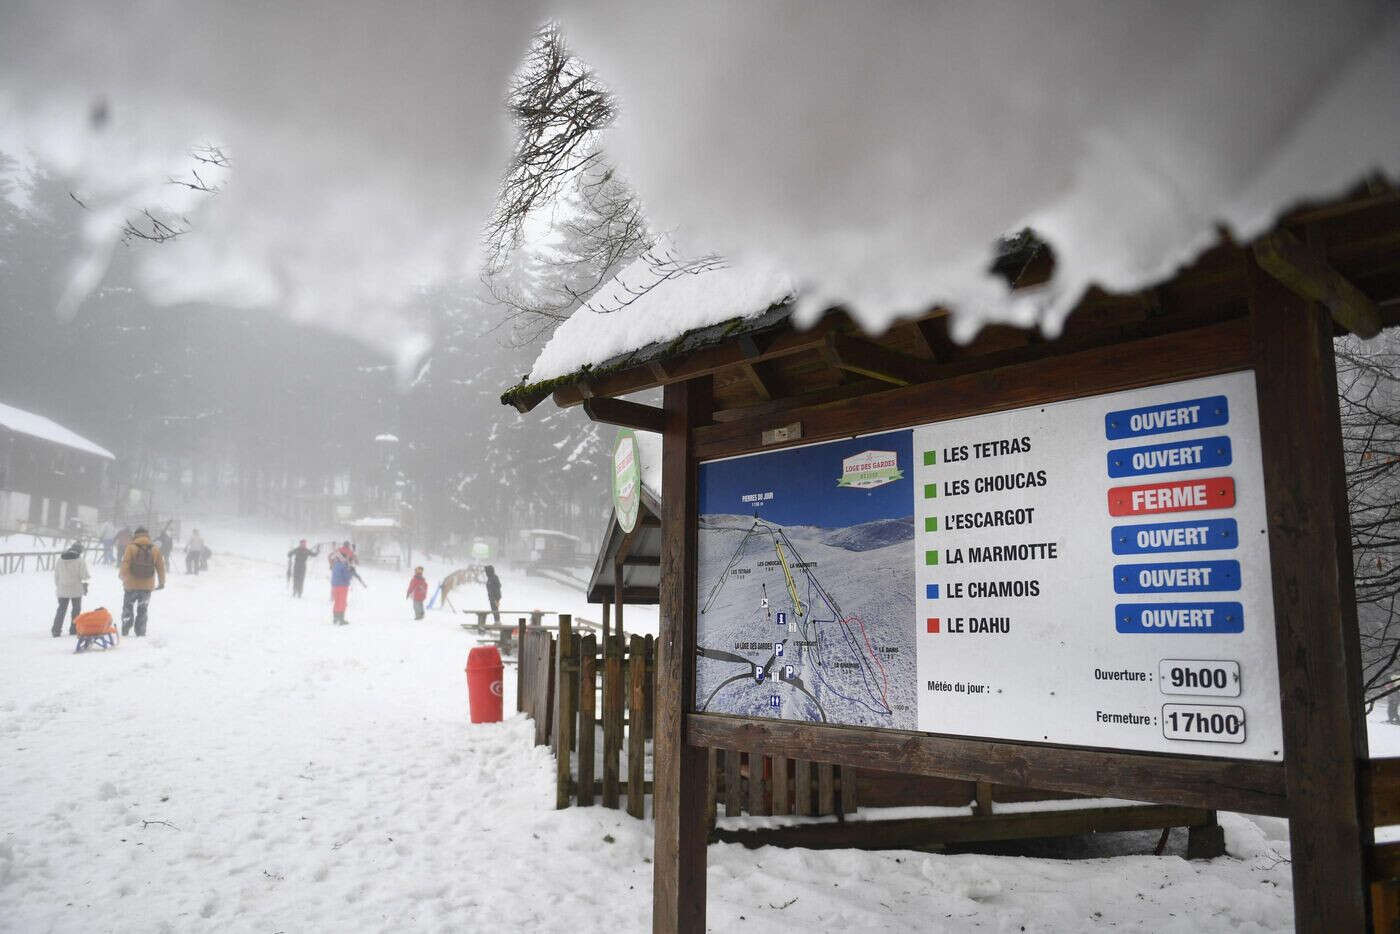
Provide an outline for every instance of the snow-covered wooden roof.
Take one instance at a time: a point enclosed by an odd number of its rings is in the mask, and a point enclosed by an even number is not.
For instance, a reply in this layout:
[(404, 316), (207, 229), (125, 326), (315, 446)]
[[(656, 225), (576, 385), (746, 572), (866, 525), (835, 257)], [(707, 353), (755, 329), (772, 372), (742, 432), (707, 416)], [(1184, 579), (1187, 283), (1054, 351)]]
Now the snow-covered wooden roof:
[[(1015, 325), (987, 325), (967, 342), (945, 310), (936, 306), (894, 321), (880, 334), (870, 336), (842, 306), (798, 315), (803, 296), (769, 306), (763, 290), (722, 289), (705, 296), (706, 272), (687, 278), (684, 296), (670, 279), (648, 291), (640, 328), (632, 318), (594, 313), (578, 329), (609, 332), (589, 346), (623, 350), (598, 362), (604, 351), (570, 358), (549, 349), (573, 341), (573, 318), (562, 327), (531, 377), (504, 393), (501, 401), (526, 413), (551, 395), (558, 406), (586, 405), (595, 420), (656, 429), (656, 414), (639, 405), (620, 415), (618, 397), (697, 377), (713, 377), (715, 420), (722, 422), (761, 412), (773, 414), (799, 398), (805, 404), (824, 404), (894, 386), (931, 382), (993, 365), (1000, 366), (1037, 356), (1237, 318), (1245, 314), (1251, 266), (1256, 265), (1297, 293), (1330, 309), (1339, 329), (1369, 336), (1400, 321), (1400, 189), (1376, 178), (1338, 199), (1297, 208), (1254, 242), (1244, 245), (1223, 237), (1167, 279), (1135, 291), (1112, 293), (1093, 286), (1081, 296), (1056, 339)], [(1018, 300), (1031, 304), (1052, 284), (1061, 258), (1030, 232), (1001, 241), (991, 270)], [(670, 304), (671, 297), (706, 302), (703, 315)], [(718, 300), (743, 294), (748, 302)]]
[(0, 403), (0, 426), (16, 433), (23, 434), (109, 460), (116, 460), (111, 452), (71, 430), (43, 416)]

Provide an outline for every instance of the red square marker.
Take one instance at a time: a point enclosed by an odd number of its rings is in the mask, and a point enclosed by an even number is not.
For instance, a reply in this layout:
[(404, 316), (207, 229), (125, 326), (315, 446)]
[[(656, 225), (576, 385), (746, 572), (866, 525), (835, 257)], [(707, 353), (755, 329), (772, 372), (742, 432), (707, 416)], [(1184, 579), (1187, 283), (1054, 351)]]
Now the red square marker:
[(940, 618), (927, 618), (927, 632), (931, 634), (940, 633)]

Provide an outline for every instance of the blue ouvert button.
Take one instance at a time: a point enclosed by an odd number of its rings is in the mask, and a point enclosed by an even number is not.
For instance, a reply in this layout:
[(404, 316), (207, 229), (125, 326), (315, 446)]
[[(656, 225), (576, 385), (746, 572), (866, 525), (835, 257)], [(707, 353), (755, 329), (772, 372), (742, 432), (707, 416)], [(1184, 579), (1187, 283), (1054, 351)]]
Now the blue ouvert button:
[(1228, 400), (1223, 394), (1215, 396), (1184, 400), (1131, 409), (1111, 411), (1105, 415), (1105, 428), (1107, 440), (1113, 440), (1226, 425), (1229, 419)]
[(1224, 467), (1232, 464), (1232, 451), (1230, 439), (1225, 436), (1202, 438), (1111, 450), (1107, 455), (1108, 476), (1115, 478)]
[(1121, 525), (1113, 527), (1111, 534), (1112, 552), (1117, 555), (1124, 555), (1234, 549), (1239, 545), (1238, 525), (1234, 518)]
[(1119, 564), (1114, 567), (1113, 578), (1115, 592), (1123, 594), (1150, 593), (1172, 593), (1239, 590), (1241, 585), (1240, 563), (1234, 560)]
[(1118, 604), (1115, 608), (1115, 627), (1117, 632), (1125, 634), (1231, 634), (1243, 632), (1244, 622), (1242, 606), (1239, 602), (1211, 602), (1207, 603), (1144, 603)]

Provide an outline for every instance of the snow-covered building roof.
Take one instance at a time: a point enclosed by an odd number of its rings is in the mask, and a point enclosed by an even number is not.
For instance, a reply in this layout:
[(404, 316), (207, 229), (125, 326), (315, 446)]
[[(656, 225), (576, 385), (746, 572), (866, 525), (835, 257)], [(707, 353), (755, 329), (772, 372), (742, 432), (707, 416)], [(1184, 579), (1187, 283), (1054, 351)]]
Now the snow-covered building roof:
[(45, 417), (0, 402), (0, 426), (13, 432), (23, 434), (109, 460), (116, 460), (110, 451)]
[(391, 517), (363, 517), (346, 523), (347, 527), (358, 529), (398, 529), (400, 526), (398, 521)]

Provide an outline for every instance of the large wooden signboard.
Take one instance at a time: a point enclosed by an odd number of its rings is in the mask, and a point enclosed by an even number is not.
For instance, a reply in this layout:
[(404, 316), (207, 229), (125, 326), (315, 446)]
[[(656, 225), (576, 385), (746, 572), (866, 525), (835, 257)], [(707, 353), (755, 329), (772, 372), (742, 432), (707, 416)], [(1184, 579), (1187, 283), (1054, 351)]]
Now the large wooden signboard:
[(700, 464), (695, 710), (703, 712), (1105, 748), (1275, 761), (1283, 758), (1269, 545), (1254, 374), (1246, 371), (915, 426), (910, 428)]

